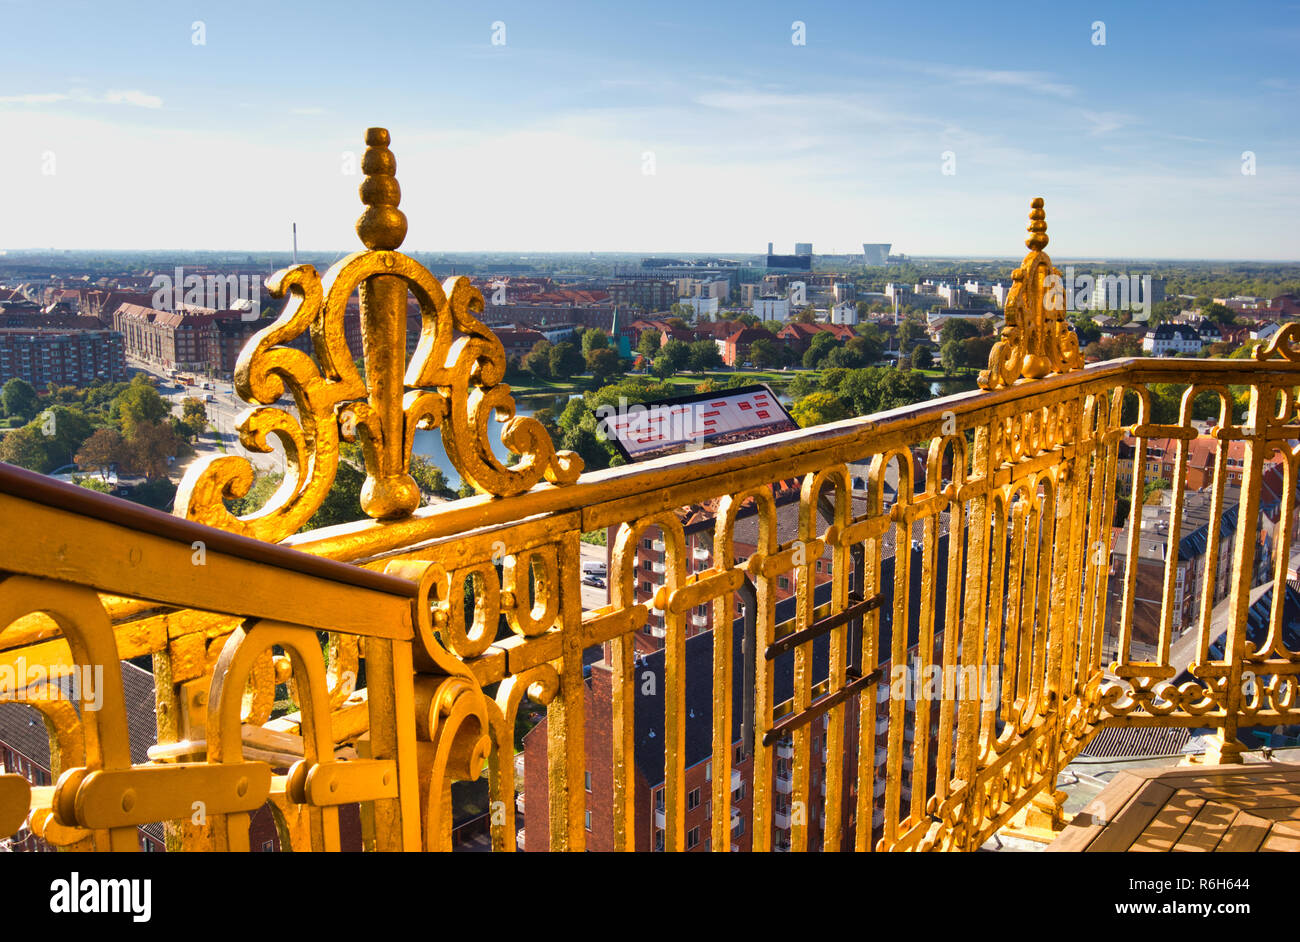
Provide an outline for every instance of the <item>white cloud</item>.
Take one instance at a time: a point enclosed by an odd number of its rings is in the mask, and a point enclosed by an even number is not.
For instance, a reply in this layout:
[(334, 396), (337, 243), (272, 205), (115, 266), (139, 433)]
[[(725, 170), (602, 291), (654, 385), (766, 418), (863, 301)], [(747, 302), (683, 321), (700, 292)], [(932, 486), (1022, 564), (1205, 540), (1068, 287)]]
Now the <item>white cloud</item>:
[(109, 104), (128, 104), (140, 107), (154, 109), (161, 108), (163, 103), (160, 97), (137, 90), (109, 90), (104, 94), (103, 102)]

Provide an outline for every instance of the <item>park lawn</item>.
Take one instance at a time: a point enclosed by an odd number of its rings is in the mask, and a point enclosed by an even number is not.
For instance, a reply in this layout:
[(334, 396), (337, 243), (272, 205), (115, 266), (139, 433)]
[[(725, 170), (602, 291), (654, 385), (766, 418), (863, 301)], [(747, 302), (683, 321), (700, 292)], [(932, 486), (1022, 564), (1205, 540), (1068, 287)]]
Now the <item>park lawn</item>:
[(725, 382), (737, 377), (756, 384), (761, 383), (782, 387), (792, 381), (798, 373), (816, 371), (785, 371), (775, 370), (765, 371), (742, 370), (738, 371), (710, 371), (701, 373), (685, 372), (668, 377), (665, 382), (674, 385), (694, 386), (708, 379)]
[(582, 392), (592, 388), (592, 381), (590, 377), (579, 377), (575, 379), (542, 381), (531, 379), (526, 382), (515, 383), (507, 380), (513, 394), (518, 395), (540, 395)]
[[(738, 376), (750, 383), (766, 383), (780, 390), (789, 384), (800, 373), (818, 372), (799, 369), (787, 371), (775, 370), (758, 371), (752, 370), (728, 371), (684, 372), (672, 375), (663, 381), (670, 385), (692, 388), (708, 379), (724, 383)], [(541, 381), (531, 378), (526, 381), (514, 382), (507, 380), (515, 396), (538, 396), (585, 392), (595, 388), (591, 376), (582, 375), (561, 380)], [(629, 372), (623, 378), (642, 377), (655, 382), (653, 375)], [(609, 382), (619, 382), (617, 378)]]

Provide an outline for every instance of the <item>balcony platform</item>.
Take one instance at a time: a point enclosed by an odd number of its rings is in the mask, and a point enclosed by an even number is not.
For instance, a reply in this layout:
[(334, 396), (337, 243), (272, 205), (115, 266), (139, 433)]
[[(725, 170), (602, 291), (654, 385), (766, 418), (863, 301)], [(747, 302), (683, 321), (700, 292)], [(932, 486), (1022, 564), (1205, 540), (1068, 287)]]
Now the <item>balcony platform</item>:
[(1240, 852), (1300, 850), (1300, 764), (1249, 762), (1238, 765), (1188, 766), (1123, 770), (1072, 820), (1047, 851), (1213, 851)]

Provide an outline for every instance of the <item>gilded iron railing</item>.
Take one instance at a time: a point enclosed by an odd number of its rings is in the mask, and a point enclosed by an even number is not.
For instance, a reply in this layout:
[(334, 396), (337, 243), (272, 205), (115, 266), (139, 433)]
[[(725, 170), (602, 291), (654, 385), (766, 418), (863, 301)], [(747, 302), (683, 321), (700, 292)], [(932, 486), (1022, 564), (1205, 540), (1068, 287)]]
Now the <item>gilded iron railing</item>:
[[(0, 832), (25, 826), (54, 847), (132, 849), (136, 826), (165, 821), (171, 849), (247, 849), (249, 816), (269, 802), (286, 848), (328, 850), (340, 847), (340, 808), (358, 805), (366, 849), (451, 849), (453, 783), (487, 778), (492, 849), (516, 849), (515, 725), (525, 700), (546, 706), (545, 790), (546, 847), (579, 851), (599, 831), (617, 851), (647, 847), (661, 807), (663, 848), (686, 849), (687, 699), (687, 614), (712, 606), (709, 846), (733, 846), (732, 768), (744, 765), (752, 849), (975, 849), (1006, 824), (1062, 826), (1057, 774), (1105, 724), (1189, 726), (1217, 730), (1208, 760), (1239, 761), (1241, 727), (1300, 722), (1295, 690), (1300, 651), (1287, 646), (1283, 614), (1296, 511), (1297, 369), (1290, 326), (1253, 360), (1122, 360), (1085, 367), (1055, 298), (1042, 202), (1034, 201), (1028, 245), (980, 391), (754, 441), (585, 474), (576, 455), (555, 451), (540, 422), (513, 417), (501, 345), (476, 317), (484, 301), (464, 277), (439, 283), (397, 248), (406, 230), (386, 131), (368, 132), (360, 234), (368, 249), (339, 261), (323, 279), (307, 264), (277, 274), (270, 287), (290, 299), (279, 319), (251, 339), (236, 368), (236, 391), (252, 405), (239, 424), (245, 447), (265, 451), (277, 437), (290, 457), (285, 483), (260, 512), (236, 519), (224, 504), (251, 486), (252, 466), (225, 454), (194, 465), (181, 484), (175, 519), (0, 467), (0, 678), (39, 663), (49, 677), (105, 666), (69, 698), (0, 682), (0, 699), (27, 701), (47, 721), (56, 785), (32, 787), (15, 774), (0, 775)], [(1179, 554), (1193, 413), (1206, 396), (1219, 400), (1206, 570), (1190, 656), (1175, 657)], [(1112, 551), (1123, 461), (1130, 462), (1129, 519), (1142, 518), (1148, 442), (1178, 441), (1158, 630), (1145, 644), (1135, 628), (1140, 570), (1154, 540), (1137, 525), (1127, 530), (1123, 568)], [(662, 774), (637, 769), (637, 709), (644, 690), (635, 640), (654, 612), (663, 612)], [(423, 509), (408, 467), (416, 428), (439, 428), (450, 460), (481, 495)], [(366, 459), (365, 522), (297, 533), (330, 490), (343, 440), (359, 441)], [(132, 761), (118, 662), (152, 655), (158, 739), (147, 762)], [(584, 610), (580, 587), (581, 534), (612, 527), (609, 605)], [(680, 508), (714, 506), (709, 569), (692, 568)], [(664, 542), (664, 577), (649, 600), (637, 601), (636, 546), (649, 533)], [(367, 381), (363, 381), (344, 344), (340, 318), (353, 291), (361, 295)], [(607, 644), (609, 702), (589, 711), (583, 650)], [(1243, 443), (1231, 556), (1220, 540), (1233, 442)], [(585, 772), (610, 768), (611, 811), (590, 823)], [(1191, 380), (1174, 421), (1154, 422), (1152, 388)], [(1259, 583), (1273, 588), (1264, 638), (1252, 643), (1246, 628)], [(895, 689), (906, 663), (939, 682), (940, 696), (916, 696)], [(421, 306), (423, 329), (409, 366), (403, 359), (407, 291)], [(1284, 476), (1281, 503), (1261, 516), (1261, 485), (1275, 452)], [(1262, 517), (1276, 518), (1268, 577), (1255, 579)], [(798, 481), (796, 522), (782, 530), (780, 482)], [(501, 465), (487, 443), (494, 415), (517, 463)], [(296, 711), (272, 717), (277, 688), (288, 683)], [(309, 330), (315, 357), (283, 345)], [(1244, 417), (1234, 416), (1233, 386), (1250, 390)], [(736, 545), (741, 520), (755, 532), (752, 552)], [(296, 399), (296, 416), (274, 405), (286, 389)], [(777, 698), (780, 665), (788, 668), (790, 696)], [(1216, 606), (1227, 640), (1215, 654)], [(588, 741), (598, 712), (609, 724)]]

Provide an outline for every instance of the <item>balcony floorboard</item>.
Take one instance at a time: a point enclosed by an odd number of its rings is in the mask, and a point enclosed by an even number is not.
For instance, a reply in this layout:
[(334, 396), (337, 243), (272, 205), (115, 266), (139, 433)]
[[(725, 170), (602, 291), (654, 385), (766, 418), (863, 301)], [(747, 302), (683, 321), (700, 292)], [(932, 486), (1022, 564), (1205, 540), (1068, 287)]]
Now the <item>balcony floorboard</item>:
[(1300, 765), (1251, 762), (1242, 765), (1138, 769), (1122, 772), (1077, 815), (1047, 850), (1054, 851), (1281, 851), (1300, 847)]

